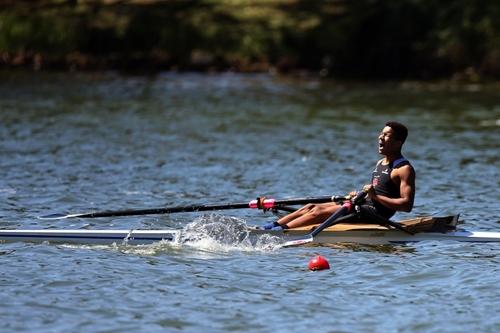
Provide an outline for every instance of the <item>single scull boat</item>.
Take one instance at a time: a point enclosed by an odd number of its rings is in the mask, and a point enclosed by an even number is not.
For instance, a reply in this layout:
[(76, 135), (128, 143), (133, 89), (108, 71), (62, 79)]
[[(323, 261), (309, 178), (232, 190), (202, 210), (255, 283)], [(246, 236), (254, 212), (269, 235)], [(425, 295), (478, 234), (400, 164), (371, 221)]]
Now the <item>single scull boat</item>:
[[(405, 229), (401, 230), (386, 226), (361, 221), (341, 223), (324, 230), (315, 237), (314, 243), (318, 244), (339, 243), (353, 243), (373, 245), (415, 242), (428, 240), (470, 242), (500, 242), (500, 232), (480, 232), (457, 229), (458, 215), (439, 218), (431, 217), (423, 217), (405, 220), (399, 222)], [(150, 244), (156, 242), (177, 242), (181, 241), (182, 230), (139, 230), (135, 229), (111, 230), (63, 229), (46, 229), (28, 230), (0, 230), (0, 242), (27, 242), (38, 243), (42, 242), (76, 244), (122, 244), (135, 245)], [(261, 229), (257, 227), (251, 227), (247, 228), (249, 237), (257, 237), (263, 235), (271, 235), (279, 237), (285, 242), (308, 234), (315, 226), (308, 227), (278, 231)]]

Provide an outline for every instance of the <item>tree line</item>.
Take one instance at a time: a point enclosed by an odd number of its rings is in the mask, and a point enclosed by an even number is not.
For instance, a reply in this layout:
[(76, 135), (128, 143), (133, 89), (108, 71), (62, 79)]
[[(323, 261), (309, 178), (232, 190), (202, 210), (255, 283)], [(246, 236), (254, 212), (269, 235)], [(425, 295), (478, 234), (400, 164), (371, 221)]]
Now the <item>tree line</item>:
[(284, 72), (307, 71), (333, 77), (381, 79), (428, 79), (451, 77), (475, 80), (500, 77), (500, 1), (494, 0), (475, 1), (471, 0), (328, 0), (321, 1), (301, 0), (214, 0), (120, 1), (72, 0), (4, 1), (0, 2), (0, 67), (24, 67), (36, 69), (83, 70), (113, 69), (139, 71), (181, 70), (220, 71), (230, 70), (247, 72), (270, 71)]

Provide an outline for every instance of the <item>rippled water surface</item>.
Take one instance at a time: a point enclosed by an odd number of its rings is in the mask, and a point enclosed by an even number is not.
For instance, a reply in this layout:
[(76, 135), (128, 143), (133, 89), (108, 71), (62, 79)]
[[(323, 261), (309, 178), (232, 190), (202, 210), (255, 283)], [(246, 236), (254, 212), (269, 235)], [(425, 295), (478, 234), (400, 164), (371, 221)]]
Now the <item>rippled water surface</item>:
[[(0, 73), (0, 228), (187, 228), (210, 225), (212, 237), (182, 245), (156, 244), (149, 246), (79, 246), (13, 243), (0, 245), (0, 318), (4, 332), (118, 332), (130, 331), (229, 332), (358, 332), (495, 332), (500, 331), (499, 244), (472, 244), (428, 242), (394, 247), (317, 247), (274, 249), (271, 239), (248, 245), (236, 235), (241, 225), (267, 223), (275, 218), (272, 214), (246, 210), (224, 211), (214, 215), (186, 213), (169, 215), (51, 221), (36, 219), (40, 214), (207, 203), (246, 202), (260, 195), (283, 198), (345, 193), (365, 185), (378, 157), (376, 136), (386, 120), (400, 120), (411, 128), (404, 152), (417, 169), (417, 198), (414, 212), (396, 215), (398, 219), (420, 214), (460, 213), (469, 230), (500, 230), (500, 183), (498, 158), (500, 151), (500, 88), (496, 86), (454, 86), (410, 84), (358, 84), (252, 75), (219, 74), (215, 75), (175, 74), (130, 77), (113, 74), (48, 74)], [(308, 272), (306, 263), (318, 253), (330, 260), (330, 271)]]

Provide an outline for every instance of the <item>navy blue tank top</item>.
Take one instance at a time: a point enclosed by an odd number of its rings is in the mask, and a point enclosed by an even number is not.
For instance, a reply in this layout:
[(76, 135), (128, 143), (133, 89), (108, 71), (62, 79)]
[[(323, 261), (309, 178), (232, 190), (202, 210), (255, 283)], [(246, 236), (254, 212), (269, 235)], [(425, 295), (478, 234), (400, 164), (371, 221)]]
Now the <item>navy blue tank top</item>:
[[(401, 167), (405, 165), (410, 165), (410, 162), (406, 158), (402, 157), (384, 166), (381, 161), (377, 165), (372, 175), (372, 179), (371, 183), (373, 186), (376, 194), (378, 194), (392, 198), (400, 198), (400, 190), (399, 185), (395, 184), (390, 177), (392, 170)], [(373, 205), (376, 209), (378, 214), (388, 218), (392, 217), (396, 211), (389, 208), (383, 205), (377, 201), (368, 200), (368, 204)]]

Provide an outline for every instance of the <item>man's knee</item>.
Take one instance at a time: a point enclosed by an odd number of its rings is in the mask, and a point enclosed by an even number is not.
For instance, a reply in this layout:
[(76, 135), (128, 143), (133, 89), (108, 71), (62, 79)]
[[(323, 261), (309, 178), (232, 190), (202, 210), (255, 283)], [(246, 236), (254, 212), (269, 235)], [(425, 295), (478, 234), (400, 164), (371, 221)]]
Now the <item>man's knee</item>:
[(324, 208), (321, 208), (323, 207), (317, 205), (313, 205), (309, 211), (307, 212), (312, 216), (319, 216), (324, 213)]
[(316, 208), (317, 206), (318, 205), (314, 204), (308, 203), (310, 204), (306, 204), (303, 208), (304, 210), (309, 211), (310, 211)]
[(310, 213), (316, 215), (314, 216), (330, 215), (336, 212), (337, 209), (334, 207), (314, 206), (310, 211)]

